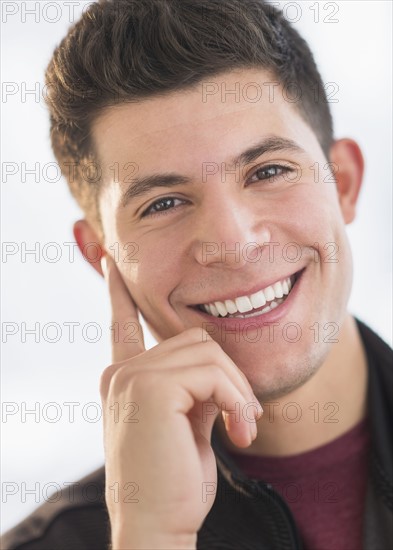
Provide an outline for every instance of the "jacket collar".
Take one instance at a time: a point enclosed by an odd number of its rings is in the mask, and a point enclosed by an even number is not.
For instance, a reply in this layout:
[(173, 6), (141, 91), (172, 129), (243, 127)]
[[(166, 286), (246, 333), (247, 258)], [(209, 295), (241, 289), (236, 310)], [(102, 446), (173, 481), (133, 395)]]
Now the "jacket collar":
[(380, 337), (361, 321), (356, 320), (366, 353), (368, 368), (368, 380), (367, 397), (372, 447), (372, 474), (378, 491), (386, 501), (389, 508), (393, 509), (392, 503), (393, 489), (393, 442), (392, 438), (393, 428), (393, 377), (392, 350)]

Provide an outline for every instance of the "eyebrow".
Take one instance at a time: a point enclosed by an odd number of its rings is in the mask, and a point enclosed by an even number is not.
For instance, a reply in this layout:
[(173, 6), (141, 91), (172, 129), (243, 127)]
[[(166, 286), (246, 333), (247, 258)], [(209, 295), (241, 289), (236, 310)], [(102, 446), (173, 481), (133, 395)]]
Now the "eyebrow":
[[(163, 173), (161, 174), (155, 174), (133, 178), (131, 185), (126, 189), (122, 195), (120, 203), (123, 208), (133, 199), (148, 194), (152, 189), (162, 187), (174, 187), (192, 183), (191, 178), (175, 173)], [(229, 165), (239, 165), (243, 166), (249, 164), (268, 152), (287, 151), (295, 152), (305, 154), (304, 150), (292, 140), (275, 136), (269, 136), (230, 160)]]

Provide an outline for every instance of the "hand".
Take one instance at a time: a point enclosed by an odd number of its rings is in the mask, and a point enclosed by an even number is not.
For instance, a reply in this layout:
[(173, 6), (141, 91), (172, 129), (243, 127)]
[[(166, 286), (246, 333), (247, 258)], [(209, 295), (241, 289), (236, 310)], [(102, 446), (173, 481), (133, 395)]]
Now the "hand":
[[(104, 440), (106, 460), (106, 498), (111, 524), (113, 549), (126, 548), (195, 548), (197, 534), (214, 501), (214, 495), (204, 499), (203, 488), (217, 482), (215, 456), (210, 444), (212, 428), (217, 415), (222, 410), (229, 438), (239, 447), (247, 447), (256, 435), (256, 424), (248, 418), (249, 413), (236, 419), (230, 410), (253, 403), (257, 419), (263, 412), (245, 376), (216, 342), (200, 327), (188, 329), (146, 351), (135, 304), (113, 260), (106, 255), (104, 270), (110, 293), (114, 323), (118, 323), (119, 336), (112, 342), (113, 364), (104, 370), (101, 379), (100, 390), (104, 414)], [(136, 342), (126, 342), (124, 336), (132, 322), (138, 329)], [(130, 418), (130, 410), (138, 411)], [(118, 487), (118, 498), (113, 498)], [(130, 492), (135, 502), (130, 502)]]

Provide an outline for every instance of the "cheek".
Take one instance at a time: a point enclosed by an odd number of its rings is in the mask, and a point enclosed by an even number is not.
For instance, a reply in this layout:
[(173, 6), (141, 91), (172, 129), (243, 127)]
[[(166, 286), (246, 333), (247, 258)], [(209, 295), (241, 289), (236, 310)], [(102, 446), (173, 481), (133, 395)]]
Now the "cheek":
[(344, 297), (349, 295), (352, 277), (352, 258), (344, 222), (340, 208), (335, 184), (328, 181), (314, 183), (311, 178), (311, 182), (303, 182), (288, 191), (285, 201), (285, 210), (280, 211), (285, 215), (282, 226), (286, 235), (281, 238), (286, 241), (294, 241), (302, 247), (308, 247), (307, 254), (312, 260), (314, 265), (323, 275), (327, 288), (333, 287), (340, 288)]
[(336, 191), (334, 185), (323, 183), (302, 183), (297, 188), (293, 188), (287, 196), (287, 201), (286, 213), (287, 225), (293, 234), (303, 235), (304, 240), (310, 245), (316, 242), (323, 246), (327, 243), (336, 242), (342, 238), (345, 227), (340, 210)]
[(167, 243), (155, 237), (154, 239), (143, 239), (143, 247), (140, 243), (137, 260), (131, 267), (123, 267), (125, 280), (132, 296), (140, 311), (151, 333), (157, 342), (160, 342), (174, 336), (182, 331), (184, 327), (168, 305), (168, 301), (172, 291), (179, 284), (181, 271), (179, 256), (174, 247), (169, 247)]
[(171, 291), (177, 284), (176, 274), (179, 273), (176, 260), (177, 256), (175, 249), (162, 239), (156, 237), (153, 239), (142, 239), (132, 243), (120, 245), (120, 260), (119, 265), (125, 279), (128, 283), (131, 291), (135, 298), (138, 304), (142, 309), (148, 305), (153, 308), (160, 301), (166, 301)]
[[(291, 210), (293, 217), (290, 230), (291, 234), (301, 236), (304, 245), (312, 248), (314, 266), (323, 276), (325, 289), (333, 292), (339, 303), (345, 303), (349, 296), (352, 279), (352, 256), (344, 222), (341, 212), (335, 185), (328, 183), (312, 183), (305, 185), (295, 194), (291, 203)], [(341, 300), (337, 299), (341, 295)]]

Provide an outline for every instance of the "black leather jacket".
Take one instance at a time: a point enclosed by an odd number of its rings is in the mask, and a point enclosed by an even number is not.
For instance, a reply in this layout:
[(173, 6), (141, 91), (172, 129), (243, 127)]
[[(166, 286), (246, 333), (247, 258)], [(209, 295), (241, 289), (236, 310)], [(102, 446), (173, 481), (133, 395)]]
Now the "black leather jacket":
[[(303, 546), (291, 511), (280, 495), (264, 482), (246, 478), (233, 462), (220, 444), (214, 429), (212, 443), (217, 458), (218, 472), (217, 494), (214, 504), (198, 534), (197, 550), (301, 550)], [(369, 375), (368, 382), (368, 413), (371, 429), (371, 459), (364, 519), (363, 550), (393, 550), (393, 454), (392, 443), (393, 425), (393, 378), (392, 349), (368, 327), (357, 320), (358, 327), (366, 350)], [(105, 473), (103, 467), (76, 484), (72, 500), (63, 495), (59, 501), (52, 503), (47, 502), (2, 537), (1, 549), (9, 550), (108, 550), (110, 546), (110, 527), (104, 499)], [(100, 496), (96, 502), (87, 502), (85, 489), (91, 484), (99, 489)], [(333, 550), (347, 550), (342, 547)]]

